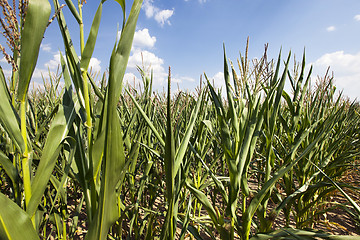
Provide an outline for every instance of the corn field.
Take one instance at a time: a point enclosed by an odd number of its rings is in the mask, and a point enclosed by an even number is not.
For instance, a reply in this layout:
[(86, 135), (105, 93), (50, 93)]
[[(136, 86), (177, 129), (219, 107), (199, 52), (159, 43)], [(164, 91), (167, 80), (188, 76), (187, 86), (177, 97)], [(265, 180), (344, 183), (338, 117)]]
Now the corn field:
[[(342, 180), (350, 173), (357, 174), (360, 151), (360, 105), (350, 101), (336, 91), (333, 78), (328, 75), (315, 81), (311, 78), (312, 68), (307, 71), (304, 52), (302, 61), (292, 64), (291, 52), (284, 60), (281, 52), (277, 60), (267, 60), (266, 50), (261, 59), (252, 61), (248, 59), (247, 49), (234, 65), (227, 57), (224, 45), (224, 89), (216, 89), (205, 73), (194, 93), (171, 91), (171, 72), (169, 68), (167, 93), (153, 92), (153, 74), (138, 68), (142, 78), (142, 88), (126, 85), (123, 81), (141, 6), (143, 0), (133, 0), (130, 13), (125, 17), (126, 0), (116, 0), (123, 15), (121, 35), (114, 44), (108, 70), (98, 83), (88, 69), (95, 46), (105, 0), (101, 1), (93, 19), (89, 36), (84, 36), (82, 8), (86, 1), (64, 0), (66, 6), (55, 0), (51, 3), (47, 0), (20, 0), (12, 4), (1, 0), (3, 12), (1, 23), (11, 54), (1, 48), (13, 69), (11, 77), (6, 78), (1, 68), (0, 76), (0, 239), (245, 239), (355, 239), (359, 237), (335, 235), (316, 229), (316, 225), (331, 209), (338, 208), (351, 219), (355, 228), (360, 225), (360, 209), (358, 200), (359, 186)], [(58, 73), (49, 73), (44, 89), (38, 90), (29, 88), (38, 57), (40, 45), (49, 21), (59, 26), (65, 50)], [(62, 8), (68, 8), (79, 25), (80, 34), (69, 32)], [(74, 35), (80, 35), (80, 51), (73, 47)], [(343, 202), (331, 201), (336, 194), (342, 196)], [(51, 11), (57, 13), (51, 19)]]

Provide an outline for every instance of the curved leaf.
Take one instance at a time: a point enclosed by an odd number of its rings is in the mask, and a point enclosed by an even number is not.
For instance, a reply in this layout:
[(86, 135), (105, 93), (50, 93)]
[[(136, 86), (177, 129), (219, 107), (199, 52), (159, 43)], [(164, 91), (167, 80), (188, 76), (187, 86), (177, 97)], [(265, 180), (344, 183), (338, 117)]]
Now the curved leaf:
[(35, 68), (37, 61), (40, 45), (44, 35), (45, 30), (47, 26), (51, 10), (51, 6), (48, 0), (29, 0), (28, 4), (26, 17), (24, 27), (21, 32), (21, 54), (19, 70), (19, 83), (18, 88), (17, 99), (21, 101), (25, 101), (32, 74)]
[(13, 183), (14, 184), (15, 184), (19, 181), (19, 177), (17, 169), (14, 166), (8, 157), (1, 151), (0, 152), (0, 166), (2, 166), (6, 173), (9, 177)]
[(23, 139), (21, 133), (18, 121), (18, 118), (15, 111), (14, 111), (12, 106), (8, 97), (8, 92), (4, 75), (2, 70), (0, 67), (0, 123), (15, 145), (20, 152), (23, 152), (25, 148), (25, 144)]
[(122, 89), (122, 83), (126, 68), (134, 36), (137, 21), (143, 0), (135, 0), (131, 9), (129, 18), (123, 30), (118, 44), (113, 50), (110, 62), (109, 73), (109, 79), (105, 101), (104, 108), (106, 108), (106, 115), (103, 115), (106, 124), (105, 129), (106, 133), (105, 137), (104, 156), (102, 162), (102, 173), (101, 184), (98, 208), (94, 217), (90, 224), (88, 233), (85, 239), (106, 239), (109, 229), (118, 218), (118, 209), (117, 202), (118, 190), (121, 186), (124, 175), (124, 171), (126, 168), (125, 156), (122, 135), (122, 131), (119, 116), (117, 113), (117, 105)]
[(30, 219), (29, 215), (25, 212), (15, 203), (6, 197), (4, 194), (0, 193), (0, 239), (19, 240), (27, 239), (30, 240), (40, 240), (34, 228)]
[(81, 55), (80, 65), (81, 71), (85, 71), (86, 72), (89, 66), (90, 61), (95, 47), (97, 36), (100, 24), (102, 12), (102, 7), (103, 3), (100, 3), (95, 15), (93, 21), (88, 38), (84, 49)]
[[(29, 203), (27, 207), (27, 211), (30, 216), (34, 214), (41, 200), (51, 175), (56, 163), (57, 157), (59, 153), (61, 144), (67, 136), (68, 132), (72, 125), (76, 115), (77, 115), (76, 111), (79, 107), (78, 100), (74, 103), (71, 98), (69, 98), (68, 94), (72, 95), (66, 90), (64, 97), (64, 104), (61, 105), (51, 125), (46, 141), (35, 177), (32, 182), (32, 196)], [(69, 99), (65, 98), (68, 97)]]
[(81, 18), (75, 6), (72, 1), (73, 0), (65, 0), (66, 4), (73, 15), (79, 24), (81, 23)]

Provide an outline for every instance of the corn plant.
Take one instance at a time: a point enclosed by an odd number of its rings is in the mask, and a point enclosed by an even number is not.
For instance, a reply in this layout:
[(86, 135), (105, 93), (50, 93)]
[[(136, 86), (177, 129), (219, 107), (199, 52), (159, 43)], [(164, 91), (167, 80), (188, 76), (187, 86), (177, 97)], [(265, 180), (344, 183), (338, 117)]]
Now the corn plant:
[[(103, 1), (100, 4), (92, 25), (92, 30), (86, 44), (81, 36), (81, 62), (70, 44), (71, 40), (69, 32), (64, 28), (66, 24), (58, 2), (54, 1), (55, 8), (60, 28), (64, 38), (67, 60), (67, 64), (63, 61), (63, 72), (66, 88), (62, 103), (58, 107), (46, 138), (46, 142), (41, 150), (41, 158), (33, 174), (31, 165), (32, 143), (28, 141), (28, 137), (26, 121), (26, 102), (28, 88), (35, 66), (40, 45), (50, 14), (50, 5), (48, 1), (42, 0), (29, 0), (26, 12), (26, 22), (23, 18), (19, 24), (20, 40), (16, 44), (21, 45), (20, 54), (15, 48), (14, 55), (15, 63), (19, 62), (19, 71), (14, 71), (12, 79), (19, 82), (10, 85), (19, 86), (16, 90), (17, 99), (20, 103), (20, 122), (17, 121), (17, 114), (12, 103), (5, 79), (2, 73), (1, 95), (4, 99), (4, 104), (1, 104), (1, 122), (16, 148), (14, 166), (7, 164), (11, 161), (5, 154), (1, 154), (2, 164), (6, 166), (7, 172), (14, 178), (13, 185), (17, 186), (15, 180), (19, 171), (23, 184), (23, 191), (19, 190), (16, 194), (24, 194), (25, 202), (17, 204), (24, 207), (26, 213), (1, 193), (2, 206), (9, 206), (9, 208), (2, 208), (1, 215), (5, 221), (1, 229), (1, 234), (5, 238), (38, 238), (35, 230), (40, 223), (36, 222), (38, 209), (50, 180), (57, 191), (54, 201), (61, 192), (61, 188), (66, 180), (73, 157), (76, 156), (77, 168), (81, 170), (76, 176), (83, 184), (88, 213), (88, 219), (91, 231), (86, 235), (86, 239), (103, 239), (108, 233), (109, 229), (117, 219), (119, 191), (123, 177), (121, 173), (126, 167), (125, 157), (123, 148), (121, 127), (116, 108), (121, 91), (122, 81), (130, 51), (137, 19), (141, 6), (142, 1), (135, 1), (128, 19), (124, 19), (124, 25), (120, 41), (115, 44), (110, 63), (108, 86), (103, 98), (103, 105), (102, 116), (99, 122), (101, 126), (96, 137), (92, 136), (92, 115), (90, 111), (89, 83), (87, 69), (95, 44), (96, 36), (100, 21)], [(64, 145), (65, 155), (60, 181), (56, 182), (52, 175), (53, 170)], [(71, 1), (66, 2), (79, 22), (81, 35), (83, 35), (81, 7), (83, 3), (79, 3), (79, 12), (75, 8)], [(82, 139), (82, 123), (80, 115), (82, 111), (86, 113), (85, 122), (87, 140), (85, 149)], [(9, 217), (13, 213), (22, 217), (23, 221), (19, 221), (17, 226)], [(77, 96), (72, 95), (70, 75), (77, 90)], [(15, 231), (16, 226), (27, 230), (22, 232)], [(125, 2), (119, 2), (124, 12), (125, 12)], [(66, 239), (66, 227), (64, 232), (59, 234)], [(100, 158), (92, 161), (91, 154)], [(21, 163), (21, 171), (17, 170), (18, 163)], [(31, 182), (31, 175), (35, 175)], [(15, 196), (16, 200), (22, 197)], [(101, 168), (102, 178), (99, 174)], [(62, 198), (62, 202), (67, 200)]]
[[(37, 193), (35, 189), (39, 186), (31, 181), (33, 173), (32, 166), (32, 144), (28, 140), (26, 112), (27, 108), (27, 94), (31, 78), (36, 65), (40, 45), (49, 19), (51, 8), (49, 2), (45, 0), (20, 1), (20, 19), (17, 21), (15, 8), (9, 8), (10, 28), (14, 31), (13, 35), (18, 36), (10, 40), (10, 44), (14, 55), (10, 58), (13, 65), (13, 71), (11, 79), (11, 86), (13, 86), (11, 94), (7, 86), (3, 72), (0, 74), (1, 82), (0, 90), (3, 104), (1, 104), (1, 123), (10, 139), (12, 140), (13, 147), (12, 155), (2, 154), (2, 162), (6, 162), (7, 168), (7, 172), (12, 175), (14, 188), (15, 192), (14, 196), (17, 200), (17, 204), (12, 201), (2, 194), (1, 195), (2, 206), (8, 206), (11, 208), (2, 207), (2, 213), (4, 221), (1, 232), (3, 238), (12, 238), (13, 235), (18, 237), (23, 236), (33, 239), (38, 238), (33, 225), (35, 222), (34, 214), (25, 213), (33, 203), (40, 204), (36, 201)], [(13, 213), (23, 216), (19, 226), (23, 226), (25, 231), (16, 233), (16, 224), (10, 220)], [(21, 187), (13, 180), (22, 178), (22, 185)], [(21, 202), (23, 196), (25, 201)], [(24, 10), (26, 7), (26, 15)]]

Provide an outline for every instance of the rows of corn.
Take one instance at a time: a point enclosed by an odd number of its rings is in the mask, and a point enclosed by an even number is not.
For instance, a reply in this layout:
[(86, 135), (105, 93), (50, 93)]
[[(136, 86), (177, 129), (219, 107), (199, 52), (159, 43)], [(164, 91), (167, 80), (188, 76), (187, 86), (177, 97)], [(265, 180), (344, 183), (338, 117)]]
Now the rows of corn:
[[(291, 53), (284, 61), (280, 53), (277, 60), (268, 60), (265, 53), (260, 60), (250, 61), (246, 53), (234, 64), (227, 59), (224, 47), (224, 87), (216, 90), (205, 74), (198, 88), (192, 93), (171, 91), (171, 75), (170, 68), (166, 93), (153, 92), (153, 74), (139, 68), (142, 79), (141, 88), (126, 85), (123, 81), (142, 0), (133, 0), (130, 13), (125, 17), (125, 0), (116, 0), (124, 16), (120, 39), (116, 39), (109, 63), (109, 69), (98, 82), (88, 70), (95, 46), (105, 0), (100, 1), (87, 38), (84, 34), (82, 8), (85, 1), (65, 0), (66, 7), (55, 0), (51, 4), (46, 0), (18, 0), (20, 12), (17, 17), (16, 6), (1, 0), (3, 11), (2, 25), (12, 54), (5, 54), (13, 68), (12, 75), (8, 80), (0, 70), (0, 239), (250, 239), (284, 238), (289, 239), (350, 239), (350, 236), (335, 236), (314, 229), (315, 224), (324, 219), (332, 208), (341, 208), (351, 219), (354, 226), (360, 223), (360, 208), (355, 198), (359, 188), (341, 180), (347, 172), (357, 170), (356, 161), (360, 154), (360, 127), (359, 104), (347, 100), (335, 91), (332, 77), (326, 76), (315, 81), (310, 79), (312, 69), (306, 70), (305, 55), (301, 62), (291, 63)], [(61, 56), (61, 65), (57, 73), (49, 73), (43, 89), (39, 91), (29, 89), (41, 42), (49, 20), (52, 6), (63, 39), (65, 54)], [(79, 25), (80, 51), (73, 46), (75, 32), (70, 34), (62, 8), (68, 8)], [(335, 194), (342, 195), (343, 202), (331, 202)]]

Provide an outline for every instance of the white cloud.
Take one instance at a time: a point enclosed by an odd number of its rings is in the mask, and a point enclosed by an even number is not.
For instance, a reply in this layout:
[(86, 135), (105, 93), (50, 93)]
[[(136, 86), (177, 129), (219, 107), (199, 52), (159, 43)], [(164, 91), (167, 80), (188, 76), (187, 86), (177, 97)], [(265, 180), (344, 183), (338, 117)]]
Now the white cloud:
[(136, 88), (138, 84), (141, 84), (141, 80), (133, 73), (126, 73), (124, 76), (124, 83), (126, 84), (130, 84), (128, 85), (134, 86), (135, 83), (136, 87), (135, 85)]
[(209, 79), (211, 84), (213, 84), (214, 87), (218, 89), (223, 88), (225, 88), (225, 86), (224, 73), (223, 72), (219, 72), (217, 73), (213, 76), (213, 77)]
[(41, 50), (47, 52), (51, 52), (52, 48), (51, 49), (51, 44), (43, 44), (43, 42), (40, 46)]
[[(153, 53), (150, 49), (154, 47), (156, 42), (156, 37), (151, 35), (148, 29), (145, 28), (140, 30), (136, 31), (134, 38), (134, 44), (128, 61), (127, 72), (124, 77), (124, 81), (134, 85), (134, 79), (136, 84), (143, 82), (140, 79), (140, 75), (137, 70), (138, 66), (143, 69), (146, 74), (149, 75), (153, 72), (153, 85), (154, 89), (159, 89), (166, 85), (168, 74), (168, 69), (165, 65), (165, 60)], [(185, 83), (196, 82), (193, 78), (186, 76), (180, 76), (176, 74), (172, 74), (172, 83)]]
[(334, 26), (330, 26), (325, 29), (329, 32), (332, 32), (336, 30), (336, 27)]
[(136, 31), (134, 35), (133, 46), (133, 47), (140, 48), (146, 47), (147, 48), (151, 48), (155, 45), (156, 39), (156, 37), (154, 36), (150, 36), (149, 31), (147, 28), (144, 28), (144, 29)]
[(340, 90), (344, 90), (344, 94), (352, 98), (356, 97), (360, 100), (360, 95), (358, 90), (360, 89), (360, 52), (353, 54), (348, 54), (343, 51), (336, 51), (338, 52), (329, 53), (325, 54), (318, 59), (313, 63), (315, 73), (322, 77), (325, 74), (326, 70), (330, 65), (330, 71), (334, 72), (335, 82), (335, 86)]
[(195, 82), (195, 79), (191, 77), (181, 76), (180, 77), (176, 76), (174, 77), (172, 77), (172, 81), (176, 83), (192, 82)]
[(96, 72), (101, 72), (101, 61), (98, 59), (93, 57), (93, 58), (90, 59), (89, 67), (89, 71)]
[(167, 73), (163, 65), (164, 65), (164, 60), (153, 53), (145, 50), (143, 51), (140, 49), (135, 49), (133, 53), (129, 58), (128, 65), (129, 70), (135, 70), (137, 66), (144, 67), (146, 72), (150, 74), (151, 70), (153, 71), (154, 81), (154, 83), (162, 85), (165, 81), (167, 76)]
[(166, 22), (169, 26), (171, 24), (169, 20), (169, 19), (174, 13), (174, 9), (170, 10), (168, 9), (162, 10), (155, 6), (154, 7), (153, 0), (145, 0), (142, 7), (145, 11), (146, 16), (149, 18), (154, 18), (162, 27)]
[(48, 75), (48, 70), (44, 69), (35, 68), (34, 73), (33, 71), (32, 79), (35, 79), (35, 81), (40, 80), (40, 81), (42, 80), (42, 76), (44, 76), (46, 78)]
[(360, 13), (359, 15), (355, 15), (354, 18), (356, 21), (360, 21)]
[(57, 54), (53, 55), (53, 59), (50, 60), (44, 64), (45, 67), (50, 69), (51, 70), (56, 70), (58, 66), (59, 65), (61, 64), (60, 59), (60, 53), (58, 52)]
[[(51, 72), (55, 72), (60, 64), (61, 64), (60, 57), (61, 57), (60, 52), (57, 52), (57, 53), (53, 55), (53, 59), (50, 60), (43, 65), (43, 67), (36, 67), (33, 74), (32, 78), (37, 79), (34, 81), (38, 80), (38, 81), (42, 79), (42, 74), (46, 79), (48, 76), (48, 70), (49, 68)], [(95, 58), (91, 58), (90, 61), (88, 71), (96, 72), (100, 72), (101, 70), (101, 62), (99, 59)]]
[(173, 15), (174, 11), (174, 9), (172, 10), (163, 10), (159, 12), (157, 12), (155, 16), (155, 20), (162, 26), (166, 23), (169, 25), (171, 25), (170, 21), (168, 19)]
[(157, 9), (152, 3), (153, 3), (153, 0), (145, 0), (143, 4), (143, 8), (145, 11), (145, 13), (148, 18), (150, 18), (154, 16), (155, 11), (158, 11), (158, 7)]

